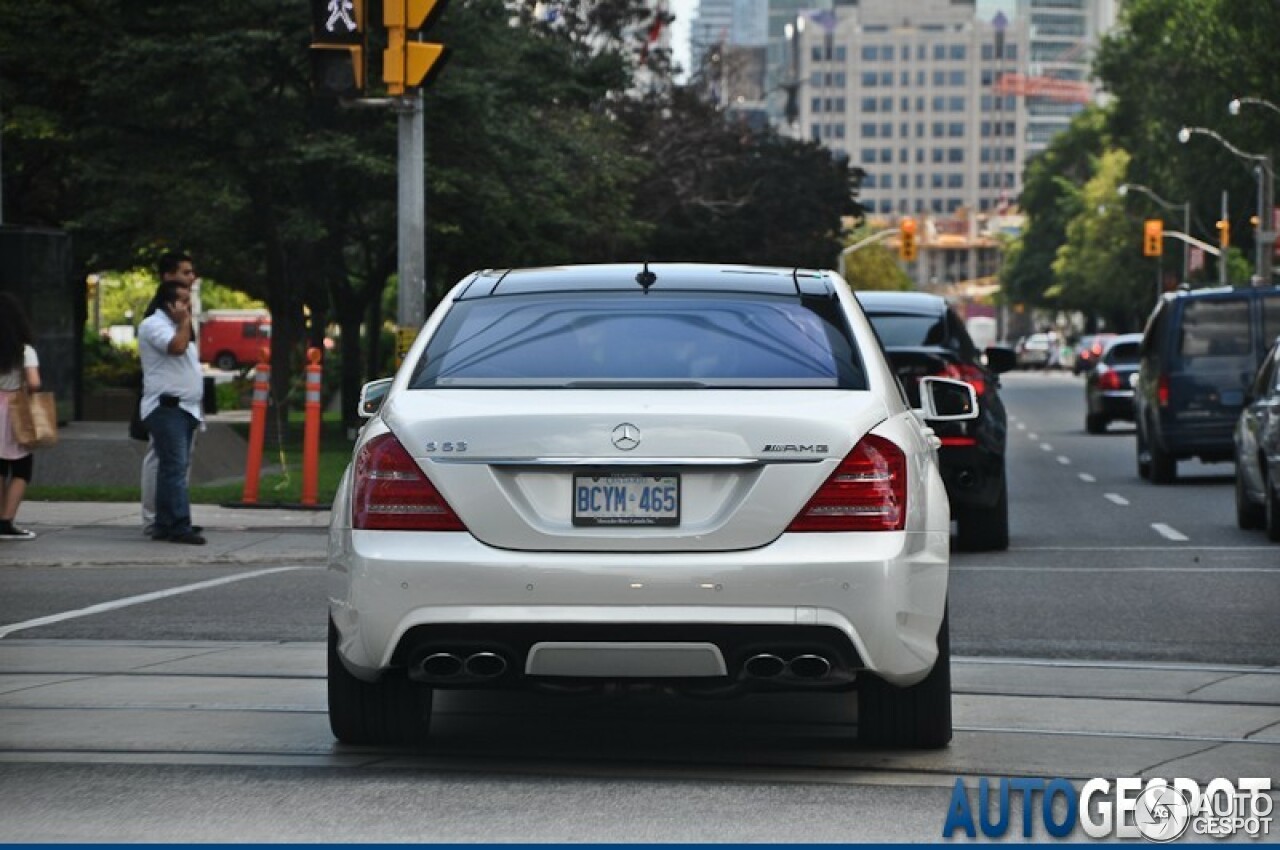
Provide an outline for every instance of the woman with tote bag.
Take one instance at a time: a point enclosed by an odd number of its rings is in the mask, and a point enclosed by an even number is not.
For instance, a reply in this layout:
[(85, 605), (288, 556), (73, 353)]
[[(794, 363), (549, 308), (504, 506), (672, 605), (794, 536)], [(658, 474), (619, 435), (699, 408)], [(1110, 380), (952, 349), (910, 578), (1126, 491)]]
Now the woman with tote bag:
[(33, 393), (40, 389), (41, 383), (36, 352), (32, 346), (33, 335), (20, 303), (10, 293), (0, 293), (0, 541), (33, 539), (36, 534), (14, 525), (14, 519), (32, 475), (33, 463), (31, 452), (18, 443), (10, 421), (10, 404), (18, 393)]

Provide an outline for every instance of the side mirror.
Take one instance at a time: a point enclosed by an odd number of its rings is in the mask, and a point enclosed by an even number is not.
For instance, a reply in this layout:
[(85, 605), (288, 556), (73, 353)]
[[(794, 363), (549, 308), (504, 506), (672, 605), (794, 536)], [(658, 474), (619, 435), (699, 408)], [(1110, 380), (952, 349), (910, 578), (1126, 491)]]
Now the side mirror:
[(390, 388), (393, 378), (384, 378), (367, 383), (361, 388), (357, 412), (362, 419), (369, 419), (377, 414)]
[(977, 419), (979, 413), (977, 394), (969, 383), (931, 376), (920, 379), (921, 402), (923, 419), (934, 421), (960, 421)]
[(1017, 366), (1017, 355), (1014, 349), (1001, 346), (991, 346), (984, 350), (987, 368), (998, 374), (1014, 370)]

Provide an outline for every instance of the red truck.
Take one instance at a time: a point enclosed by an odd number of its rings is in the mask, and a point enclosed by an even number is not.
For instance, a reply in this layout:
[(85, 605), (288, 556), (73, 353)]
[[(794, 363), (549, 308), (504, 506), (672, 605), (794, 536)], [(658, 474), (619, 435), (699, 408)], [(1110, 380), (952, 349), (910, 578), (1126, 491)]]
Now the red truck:
[(206, 311), (199, 321), (199, 346), (200, 360), (223, 370), (232, 370), (256, 365), (262, 358), (262, 350), (269, 350), (271, 341), (271, 315), (266, 309), (220, 309)]

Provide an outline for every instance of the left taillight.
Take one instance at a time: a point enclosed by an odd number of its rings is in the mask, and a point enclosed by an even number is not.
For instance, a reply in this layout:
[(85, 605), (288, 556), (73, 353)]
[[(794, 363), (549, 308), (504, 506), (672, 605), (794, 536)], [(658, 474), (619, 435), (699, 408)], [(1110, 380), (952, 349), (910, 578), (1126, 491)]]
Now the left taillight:
[(1098, 372), (1098, 387), (1103, 390), (1120, 390), (1125, 389), (1124, 383), (1120, 374), (1116, 371), (1107, 368), (1104, 364), (1100, 364), (1097, 368)]
[(391, 432), (374, 438), (363, 446), (356, 457), (353, 475), (352, 516), (353, 528), (369, 530), (464, 531), (466, 527), (436, 488), (422, 472), (399, 440)]
[(906, 515), (906, 456), (902, 449), (888, 439), (875, 435), (868, 435), (863, 437), (818, 490), (788, 527), (787, 532), (893, 531), (904, 529)]

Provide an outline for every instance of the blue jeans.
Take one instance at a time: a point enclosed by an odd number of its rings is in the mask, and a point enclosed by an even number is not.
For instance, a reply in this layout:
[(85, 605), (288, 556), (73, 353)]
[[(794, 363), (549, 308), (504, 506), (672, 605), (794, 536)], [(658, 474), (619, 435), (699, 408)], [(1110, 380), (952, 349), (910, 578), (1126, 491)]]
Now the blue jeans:
[(180, 536), (192, 532), (187, 478), (189, 458), (197, 420), (181, 408), (160, 406), (145, 418), (145, 424), (150, 432), (158, 460), (156, 479), (156, 515), (154, 535), (164, 537)]

